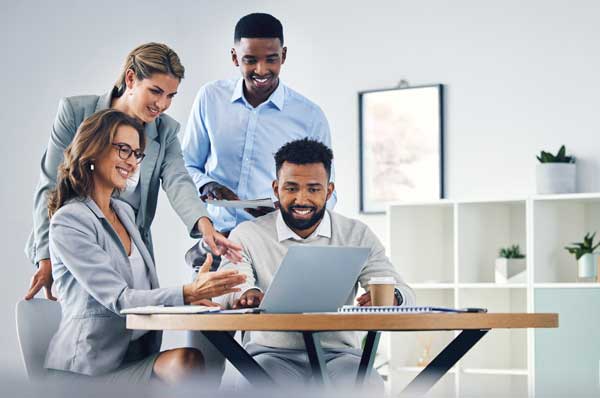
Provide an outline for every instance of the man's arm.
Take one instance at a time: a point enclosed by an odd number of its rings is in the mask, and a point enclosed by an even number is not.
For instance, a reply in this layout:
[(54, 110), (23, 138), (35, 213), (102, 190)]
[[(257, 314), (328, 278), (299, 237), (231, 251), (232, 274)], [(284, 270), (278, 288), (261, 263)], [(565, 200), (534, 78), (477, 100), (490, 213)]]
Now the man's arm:
[(204, 185), (215, 181), (206, 175), (206, 163), (210, 150), (210, 138), (205, 123), (202, 109), (205, 93), (203, 87), (198, 93), (193, 103), (185, 130), (182, 145), (182, 152), (185, 165), (195, 184), (197, 193)]
[[(365, 225), (365, 231), (363, 241), (364, 247), (371, 247), (371, 251), (366, 265), (363, 269), (359, 277), (359, 281), (362, 288), (368, 290), (368, 282), (371, 277), (393, 277), (396, 281), (396, 288), (402, 296), (403, 302), (401, 305), (412, 306), (416, 304), (416, 298), (413, 290), (405, 283), (400, 275), (385, 253), (385, 249), (379, 240), (371, 230)], [(364, 302), (365, 299), (361, 297)]]
[[(230, 241), (242, 247), (241, 255), (243, 259), (234, 265), (229, 259), (223, 258), (219, 270), (236, 270), (247, 278), (245, 282), (237, 287), (241, 290), (238, 292), (225, 295), (214, 298), (213, 301), (225, 308), (234, 308), (242, 296), (247, 292), (255, 289), (259, 292), (263, 293), (256, 285), (255, 275), (252, 260), (247, 247), (244, 241), (240, 236), (240, 226), (232, 231), (229, 237)], [(241, 228), (244, 228), (243, 224)]]

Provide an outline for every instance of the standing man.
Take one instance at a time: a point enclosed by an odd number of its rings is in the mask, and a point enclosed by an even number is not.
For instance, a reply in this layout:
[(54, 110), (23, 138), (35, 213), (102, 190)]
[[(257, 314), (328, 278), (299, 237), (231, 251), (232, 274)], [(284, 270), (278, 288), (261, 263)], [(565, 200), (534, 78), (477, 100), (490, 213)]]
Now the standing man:
[[(286, 59), (287, 49), (284, 44), (282, 23), (273, 16), (262, 13), (254, 13), (242, 17), (235, 26), (234, 43), (231, 53), (233, 64), (241, 70), (241, 78), (211, 82), (200, 89), (192, 107), (183, 142), (183, 153), (185, 164), (197, 187), (202, 198), (235, 200), (258, 199), (272, 197), (271, 183), (275, 178), (275, 171), (272, 159), (274, 153), (285, 143), (302, 138), (311, 138), (331, 147), (331, 139), (328, 123), (322, 110), (307, 98), (281, 83), (279, 76), (281, 68)], [(227, 233), (241, 222), (264, 215), (273, 210), (269, 208), (249, 209), (244, 210), (219, 207), (208, 205), (207, 208), (216, 230)], [(335, 197), (328, 204), (329, 208), (335, 204)]]
[[(197, 187), (202, 198), (235, 200), (246, 199), (274, 198), (271, 185), (275, 177), (275, 167), (272, 161), (274, 153), (285, 143), (302, 138), (311, 138), (331, 147), (331, 139), (328, 123), (322, 110), (308, 99), (280, 82), (279, 73), (286, 59), (287, 49), (284, 45), (283, 28), (279, 20), (268, 14), (256, 13), (243, 16), (235, 26), (234, 46), (231, 50), (231, 57), (234, 65), (239, 68), (242, 76), (236, 79), (215, 81), (205, 85), (199, 90), (191, 110), (182, 145), (185, 164)], [(240, 223), (268, 213), (274, 209), (266, 208), (244, 210), (219, 207), (208, 205), (207, 209), (216, 230), (226, 234)], [(189, 332), (188, 343), (202, 351), (212, 380), (219, 380), (224, 370), (224, 357), (199, 333)], [(192, 264), (203, 261), (195, 244), (185, 258)], [(335, 197), (328, 201), (328, 207), (334, 207)], [(214, 265), (218, 265), (219, 258), (215, 257)]]

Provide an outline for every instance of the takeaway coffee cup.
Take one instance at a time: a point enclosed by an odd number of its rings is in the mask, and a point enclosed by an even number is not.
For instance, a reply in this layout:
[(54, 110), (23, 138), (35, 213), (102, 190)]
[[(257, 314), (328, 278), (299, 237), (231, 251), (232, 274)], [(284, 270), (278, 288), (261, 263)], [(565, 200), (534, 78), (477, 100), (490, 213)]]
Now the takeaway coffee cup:
[(395, 279), (392, 277), (372, 277), (368, 283), (371, 296), (371, 300), (372, 306), (392, 306), (394, 302), (394, 291), (396, 283)]

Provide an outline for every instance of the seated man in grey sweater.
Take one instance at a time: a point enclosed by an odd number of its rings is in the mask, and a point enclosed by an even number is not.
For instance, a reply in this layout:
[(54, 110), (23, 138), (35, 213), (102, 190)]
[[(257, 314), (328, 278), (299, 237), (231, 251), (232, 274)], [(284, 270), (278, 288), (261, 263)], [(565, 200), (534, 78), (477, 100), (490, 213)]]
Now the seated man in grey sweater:
[[(240, 292), (219, 297), (214, 300), (229, 308), (257, 307), (289, 247), (294, 245), (345, 246), (371, 247), (370, 254), (359, 277), (359, 283), (365, 289), (370, 277), (393, 276), (397, 282), (395, 297), (395, 305), (414, 305), (415, 298), (412, 289), (404, 283), (385, 253), (384, 248), (372, 231), (362, 222), (344, 217), (326, 209), (325, 204), (334, 191), (334, 185), (329, 179), (333, 155), (331, 150), (322, 143), (307, 138), (288, 143), (279, 149), (275, 156), (277, 180), (273, 181), (273, 190), (280, 203), (280, 210), (241, 224), (233, 230), (229, 238), (242, 247), (242, 261), (235, 265), (225, 259), (221, 269), (234, 268), (246, 276), (246, 283), (239, 286)], [(311, 373), (302, 334), (293, 332), (251, 332), (245, 348), (276, 382), (286, 385), (293, 383), (305, 383), (310, 377)], [(358, 332), (321, 332), (320, 339), (324, 350), (329, 378), (333, 384), (353, 386), (360, 360), (360, 346)], [(375, 371), (367, 383), (382, 389), (382, 379)], [(306, 281), (299, 281), (298, 289), (302, 289), (302, 283), (319, 283), (319, 275), (307, 275)], [(368, 292), (357, 298), (358, 305), (371, 305), (370, 296)], [(352, 297), (356, 297), (357, 289), (355, 285)], [(353, 304), (351, 297), (347, 304)]]

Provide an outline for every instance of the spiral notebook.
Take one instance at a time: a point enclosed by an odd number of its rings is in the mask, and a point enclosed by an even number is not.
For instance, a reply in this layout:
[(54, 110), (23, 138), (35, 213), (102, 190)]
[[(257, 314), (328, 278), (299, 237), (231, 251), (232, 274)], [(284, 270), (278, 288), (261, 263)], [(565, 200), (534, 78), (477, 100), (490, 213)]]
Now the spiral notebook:
[(338, 313), (484, 313), (488, 310), (484, 308), (467, 308), (459, 309), (443, 307), (423, 306), (353, 306), (347, 305), (338, 309)]

